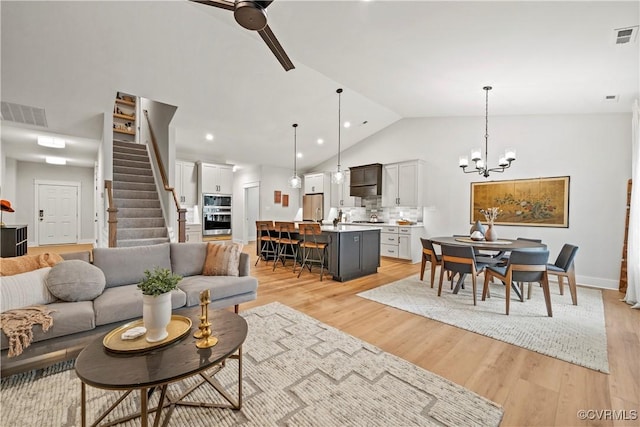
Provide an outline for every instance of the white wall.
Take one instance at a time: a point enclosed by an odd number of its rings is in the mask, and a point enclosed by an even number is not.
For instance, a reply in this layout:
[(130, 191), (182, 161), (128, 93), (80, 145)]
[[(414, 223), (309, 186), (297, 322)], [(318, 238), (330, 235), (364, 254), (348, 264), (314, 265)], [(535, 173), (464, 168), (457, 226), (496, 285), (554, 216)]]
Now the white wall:
[[(301, 190), (288, 188), (288, 179), (292, 173), (291, 169), (266, 166), (257, 166), (255, 167), (241, 169), (234, 173), (233, 206), (232, 222), (233, 236), (234, 241), (244, 241), (246, 237), (243, 230), (244, 216), (244, 189), (247, 184), (259, 183), (260, 189), (260, 206), (259, 219), (264, 220), (292, 221), (301, 205)], [(277, 190), (289, 195), (289, 207), (283, 207), (281, 203), (274, 203), (274, 193)]]
[(40, 163), (17, 161), (16, 210), (10, 223), (5, 217), (5, 223), (27, 224), (29, 245), (34, 245), (35, 231), (34, 219), (35, 184), (35, 180), (74, 182), (81, 182), (81, 209), (80, 234), (78, 238), (80, 243), (95, 243), (94, 221), (95, 215), (94, 192), (94, 168), (49, 165), (45, 163)]
[[(512, 167), (503, 173), (492, 174), (487, 180), (503, 180), (570, 175), (569, 228), (497, 226), (498, 235), (505, 238), (526, 237), (542, 238), (549, 248), (552, 263), (565, 242), (580, 246), (576, 261), (577, 280), (581, 284), (618, 289), (626, 203), (626, 185), (631, 173), (631, 114), (593, 115), (515, 116), (489, 117), (489, 166), (497, 164), (497, 155), (509, 145), (517, 150), (517, 158)], [(471, 148), (484, 146), (484, 117), (461, 118), (426, 118), (404, 119), (383, 130), (342, 153), (342, 164), (346, 167), (379, 162), (383, 164), (418, 158), (426, 160), (426, 188), (425, 225), (429, 236), (437, 236), (468, 232), (470, 225), (470, 183), (486, 181), (477, 174), (463, 174), (457, 166), (459, 155), (468, 155)], [(313, 168), (317, 170), (329, 170), (335, 167), (335, 158)]]

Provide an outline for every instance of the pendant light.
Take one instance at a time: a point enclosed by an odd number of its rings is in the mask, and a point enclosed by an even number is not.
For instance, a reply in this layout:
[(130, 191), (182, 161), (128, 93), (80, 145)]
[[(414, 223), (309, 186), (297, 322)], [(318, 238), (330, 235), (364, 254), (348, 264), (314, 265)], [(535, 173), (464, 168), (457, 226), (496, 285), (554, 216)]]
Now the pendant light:
[(293, 176), (289, 177), (288, 183), (290, 188), (301, 188), (301, 178), (297, 174), (297, 130), (298, 124), (293, 124), (294, 132), (294, 169)]
[(465, 173), (476, 173), (487, 178), (490, 172), (498, 172), (502, 173), (506, 169), (510, 167), (512, 162), (516, 159), (515, 150), (510, 148), (505, 151), (504, 155), (499, 158), (498, 166), (493, 168), (489, 168), (488, 163), (488, 94), (492, 87), (490, 86), (483, 87), (486, 93), (485, 98), (485, 148), (484, 159), (482, 156), (480, 148), (474, 148), (471, 152), (471, 159), (474, 163), (474, 169), (467, 171), (466, 169), (469, 164), (468, 158), (462, 155), (459, 159), (459, 166), (463, 171)]
[(343, 91), (342, 87), (336, 90), (338, 94), (338, 145), (337, 164), (337, 168), (336, 172), (332, 173), (331, 182), (335, 184), (340, 184), (344, 182), (344, 173), (341, 169), (340, 159), (341, 149), (341, 94)]

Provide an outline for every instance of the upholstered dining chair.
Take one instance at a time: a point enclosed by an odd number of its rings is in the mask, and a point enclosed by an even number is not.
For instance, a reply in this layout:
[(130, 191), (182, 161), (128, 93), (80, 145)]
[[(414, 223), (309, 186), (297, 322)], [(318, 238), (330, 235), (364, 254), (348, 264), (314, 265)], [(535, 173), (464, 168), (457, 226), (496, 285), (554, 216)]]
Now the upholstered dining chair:
[(573, 305), (577, 305), (577, 295), (574, 260), (579, 248), (580, 247), (569, 244), (564, 244), (554, 264), (548, 264), (547, 267), (549, 274), (557, 276), (559, 287), (560, 295), (563, 295), (563, 278), (567, 277)]
[(473, 303), (476, 305), (477, 296), (476, 295), (476, 276), (487, 268), (487, 263), (476, 262), (474, 248), (470, 246), (449, 245), (441, 244), (442, 260), (438, 290), (438, 296), (441, 296), (443, 279), (445, 270), (449, 272), (452, 285), (456, 273), (459, 274), (458, 284), (454, 290), (454, 294), (463, 283), (466, 275), (470, 273), (472, 280)]
[(434, 248), (433, 243), (430, 239), (420, 238), (421, 243), (423, 248), (422, 253), (422, 258), (420, 278), (421, 282), (423, 279), (427, 260), (430, 262), (431, 288), (433, 288), (435, 277), (435, 271), (437, 266), (441, 265), (441, 255), (437, 253)]
[(535, 251), (513, 251), (506, 266), (488, 266), (485, 270), (485, 277), (482, 296), (483, 302), (488, 295), (490, 279), (495, 278), (503, 282), (505, 286), (505, 302), (506, 314), (509, 315), (510, 303), (510, 294), (511, 286), (517, 282), (539, 282), (542, 284), (548, 317), (552, 317), (552, 310), (547, 269), (547, 265), (549, 254), (549, 250), (537, 250)]

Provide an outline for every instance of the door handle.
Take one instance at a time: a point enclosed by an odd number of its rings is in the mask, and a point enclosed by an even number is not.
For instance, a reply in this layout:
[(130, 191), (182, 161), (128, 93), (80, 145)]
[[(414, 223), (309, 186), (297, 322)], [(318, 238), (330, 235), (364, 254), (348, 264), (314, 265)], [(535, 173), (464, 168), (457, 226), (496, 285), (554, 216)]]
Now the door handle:
[(44, 210), (40, 209), (42, 210), (39, 210), (39, 221), (43, 221), (44, 214)]

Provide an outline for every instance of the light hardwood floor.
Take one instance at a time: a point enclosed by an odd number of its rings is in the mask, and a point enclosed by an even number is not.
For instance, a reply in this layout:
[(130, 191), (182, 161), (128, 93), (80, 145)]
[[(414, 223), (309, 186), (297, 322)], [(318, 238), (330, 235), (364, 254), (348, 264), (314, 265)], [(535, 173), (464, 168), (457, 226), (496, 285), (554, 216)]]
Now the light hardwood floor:
[(343, 283), (325, 279), (321, 283), (318, 274), (305, 271), (298, 280), (289, 267), (278, 266), (272, 273), (272, 265), (260, 261), (255, 268), (255, 245), (249, 245), (243, 250), (252, 255), (252, 274), (259, 279), (258, 299), (241, 305), (241, 310), (275, 301), (280, 302), (463, 386), (503, 406), (505, 410), (502, 426), (639, 426), (640, 421), (580, 420), (577, 414), (579, 410), (626, 410), (628, 419), (632, 410), (640, 411), (640, 312), (619, 301), (622, 295), (615, 291), (603, 291), (608, 345), (610, 374), (605, 374), (582, 367), (358, 297), (357, 293), (419, 273), (420, 265), (383, 258), (377, 274)]
[[(357, 293), (419, 273), (420, 265), (383, 258), (377, 274), (342, 283), (325, 278), (321, 283), (318, 274), (305, 271), (299, 279), (292, 272), (291, 267), (278, 267), (272, 272), (272, 265), (261, 262), (255, 267), (255, 244), (244, 246), (244, 252), (251, 254), (251, 272), (259, 280), (258, 299), (241, 305), (241, 310), (278, 301), (465, 387), (503, 406), (505, 413), (501, 426), (640, 426), (640, 420), (602, 420), (579, 420), (578, 410), (626, 410), (627, 419), (635, 409), (640, 416), (640, 312), (619, 301), (623, 295), (615, 291), (603, 291), (610, 374), (605, 374), (540, 354), (358, 297)], [(66, 252), (87, 249), (72, 246), (57, 249)], [(29, 248), (29, 253), (39, 253), (53, 248)]]

